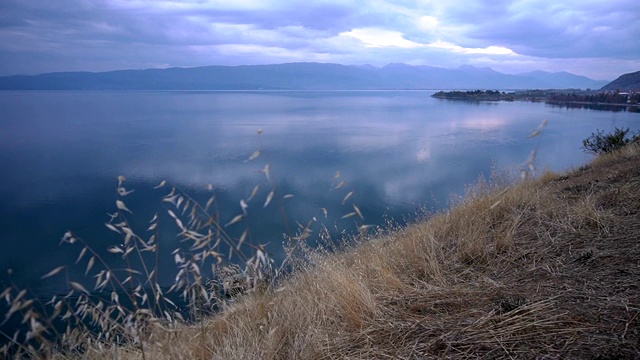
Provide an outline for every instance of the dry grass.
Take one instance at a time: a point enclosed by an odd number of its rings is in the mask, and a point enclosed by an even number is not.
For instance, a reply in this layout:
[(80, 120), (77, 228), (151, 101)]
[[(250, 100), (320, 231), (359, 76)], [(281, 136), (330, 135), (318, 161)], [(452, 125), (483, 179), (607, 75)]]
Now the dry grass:
[[(344, 251), (332, 254), (320, 251), (307, 255), (291, 277), (277, 284), (275, 289), (251, 292), (226, 307), (220, 314), (204, 320), (196, 326), (156, 327), (145, 342), (144, 357), (154, 359), (290, 359), (528, 358), (640, 358), (640, 245), (640, 146), (636, 144), (616, 153), (599, 157), (589, 165), (567, 174), (544, 173), (538, 180), (528, 180), (507, 188), (501, 183), (481, 181), (450, 211), (371, 239), (353, 241)], [(77, 357), (93, 359), (143, 359), (140, 348), (96, 345)]]
[[(237, 359), (426, 358), (640, 358), (640, 271), (637, 266), (640, 255), (640, 148), (634, 145), (618, 153), (600, 157), (588, 166), (565, 175), (546, 173), (539, 179), (503, 189), (482, 181), (454, 208), (447, 212), (368, 241), (360, 241), (339, 254), (318, 256), (273, 291), (249, 294), (217, 316), (204, 321), (203, 329), (186, 327), (154, 334), (147, 356), (156, 359)], [(89, 358), (140, 358), (140, 352), (118, 348), (96, 354)]]

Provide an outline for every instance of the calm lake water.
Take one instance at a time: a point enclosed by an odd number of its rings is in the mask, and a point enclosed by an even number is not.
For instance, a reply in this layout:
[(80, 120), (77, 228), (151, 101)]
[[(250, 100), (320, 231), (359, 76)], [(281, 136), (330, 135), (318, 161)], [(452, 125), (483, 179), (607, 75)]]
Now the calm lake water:
[[(296, 195), (284, 202), (289, 221), (305, 223), (322, 208), (329, 210), (325, 225), (353, 232), (358, 224), (382, 224), (388, 217), (401, 222), (414, 217), (418, 209), (436, 211), (447, 207), (452, 193), (463, 194), (465, 185), (475, 182), (481, 174), (488, 175), (493, 167), (515, 169), (539, 145), (537, 167), (558, 170), (579, 166), (591, 158), (580, 150), (581, 141), (597, 129), (608, 131), (616, 127), (640, 128), (640, 114), (559, 108), (539, 103), (467, 103), (433, 99), (428, 91), (358, 91), (349, 92), (0, 92), (0, 241), (0, 279), (3, 289), (8, 280), (6, 269), (13, 269), (12, 280), (41, 294), (52, 294), (65, 290), (64, 279), (39, 280), (41, 275), (60, 265), (74, 263), (80, 248), (68, 245), (58, 246), (62, 235), (69, 229), (99, 250), (122, 240), (103, 225), (115, 208), (117, 176), (125, 175), (127, 188), (136, 190), (125, 199), (136, 231), (145, 234), (149, 219), (157, 212), (161, 214), (160, 244), (169, 251), (179, 245), (172, 220), (166, 214), (167, 204), (160, 200), (171, 188), (153, 189), (162, 179), (206, 203), (208, 183), (215, 186), (222, 224), (241, 213), (240, 199), (247, 199), (257, 183), (261, 188), (248, 207), (254, 243), (267, 244), (274, 257), (280, 259), (282, 234), (286, 232), (277, 201), (262, 209), (270, 188), (261, 170), (268, 161), (272, 177), (280, 193)], [(162, 261), (162, 280), (170, 284), (176, 271), (171, 256)], [(546, 118), (549, 122), (542, 135), (532, 140), (526, 137)], [(360, 208), (366, 220), (340, 218), (353, 210), (352, 202)], [(255, 150), (262, 149), (262, 156), (253, 162), (246, 161)], [(244, 225), (232, 225), (229, 230), (238, 237)], [(341, 201), (350, 190), (355, 193), (344, 206)], [(332, 190), (343, 179), (347, 185)], [(83, 268), (70, 275), (82, 277)], [(337, 170), (342, 174), (339, 180), (334, 179)]]

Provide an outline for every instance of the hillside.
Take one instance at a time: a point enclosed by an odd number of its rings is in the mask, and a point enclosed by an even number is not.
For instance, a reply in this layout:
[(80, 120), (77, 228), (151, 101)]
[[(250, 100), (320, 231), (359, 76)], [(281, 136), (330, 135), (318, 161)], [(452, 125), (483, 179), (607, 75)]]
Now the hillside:
[(618, 90), (640, 90), (640, 71), (624, 74), (619, 77), (615, 80), (601, 88), (601, 90), (613, 91)]
[[(190, 358), (213, 359), (445, 358), (460, 359), (482, 358), (503, 359), (557, 358), (570, 359), (632, 359), (640, 357), (640, 270), (637, 266), (640, 252), (640, 146), (636, 144), (566, 174), (544, 174), (541, 179), (504, 187), (500, 176), (479, 183), (469, 191), (465, 200), (447, 212), (402, 228), (378, 235), (373, 241), (358, 240), (341, 254), (310, 253), (306, 264), (299, 267), (292, 278), (281, 284), (276, 291), (254, 292), (229, 305), (221, 315), (203, 321), (194, 327), (158, 328), (150, 335), (145, 352), (145, 358), (162, 359)], [(91, 359), (141, 359), (139, 348), (110, 348), (103, 346), (89, 352)]]
[(243, 66), (208, 66), (204, 67), (114, 71), (97, 73), (81, 72), (51, 73), (31, 76), (21, 75), (0, 77), (0, 90), (361, 90), (384, 89), (472, 89), (593, 88), (599, 88), (604, 83), (584, 77), (565, 73), (550, 73), (540, 72), (517, 75), (503, 74), (488, 68), (465, 66), (455, 69), (449, 69), (426, 66), (414, 66), (403, 64), (390, 64), (381, 68), (370, 66), (351, 66), (323, 63), (290, 63), (286, 64)]

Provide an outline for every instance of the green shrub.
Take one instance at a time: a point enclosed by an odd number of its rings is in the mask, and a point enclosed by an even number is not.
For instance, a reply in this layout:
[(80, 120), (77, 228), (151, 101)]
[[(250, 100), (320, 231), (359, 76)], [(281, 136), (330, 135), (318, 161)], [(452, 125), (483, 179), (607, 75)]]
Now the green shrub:
[(610, 133), (605, 133), (600, 130), (583, 140), (582, 144), (582, 148), (585, 152), (598, 155), (610, 152), (621, 148), (635, 141), (640, 140), (640, 133), (631, 131), (629, 128), (623, 129), (617, 127)]

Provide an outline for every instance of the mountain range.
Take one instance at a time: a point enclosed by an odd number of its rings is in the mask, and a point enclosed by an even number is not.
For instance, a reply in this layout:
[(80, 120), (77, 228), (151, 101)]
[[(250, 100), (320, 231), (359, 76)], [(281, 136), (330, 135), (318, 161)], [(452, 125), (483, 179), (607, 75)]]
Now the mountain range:
[(34, 75), (20, 75), (0, 77), (0, 90), (258, 90), (363, 90), (386, 89), (563, 89), (571, 88), (598, 89), (609, 83), (565, 72), (554, 73), (539, 71), (517, 74), (504, 74), (485, 67), (463, 66), (453, 69), (425, 66), (413, 66), (405, 64), (390, 64), (380, 68), (369, 65), (353, 66), (325, 63), (287, 63), (270, 65), (220, 66), (135, 70), (123, 70), (104, 72), (63, 72)]

